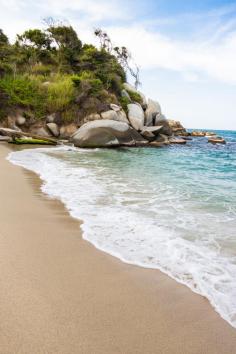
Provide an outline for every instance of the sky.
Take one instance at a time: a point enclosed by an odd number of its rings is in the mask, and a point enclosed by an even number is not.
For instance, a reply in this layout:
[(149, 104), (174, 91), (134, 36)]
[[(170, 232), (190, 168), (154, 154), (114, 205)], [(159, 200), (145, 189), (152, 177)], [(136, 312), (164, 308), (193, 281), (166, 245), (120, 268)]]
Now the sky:
[(44, 28), (43, 19), (49, 17), (64, 21), (74, 27), (82, 41), (98, 45), (97, 41), (93, 34), (95, 28), (100, 27), (108, 32), (114, 44), (127, 46), (136, 62), (140, 66), (142, 86), (140, 88), (147, 96), (159, 102), (166, 117), (170, 119), (180, 120), (187, 128), (228, 129), (236, 130), (236, 1), (214, 0), (80, 0), (41, 0), (37, 2), (33, 0), (0, 0), (0, 26), (13, 42), (17, 33), (21, 33), (28, 28)]

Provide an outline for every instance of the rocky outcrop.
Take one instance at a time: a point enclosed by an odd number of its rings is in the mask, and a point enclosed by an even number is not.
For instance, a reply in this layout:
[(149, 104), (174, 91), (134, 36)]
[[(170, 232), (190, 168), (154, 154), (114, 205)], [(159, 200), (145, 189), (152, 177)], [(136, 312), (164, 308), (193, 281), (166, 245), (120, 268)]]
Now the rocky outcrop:
[(134, 146), (138, 143), (146, 142), (141, 135), (126, 123), (112, 120), (97, 120), (99, 121), (90, 122), (85, 124), (74, 133), (71, 138), (71, 142), (78, 147), (92, 148), (97, 147), (114, 147), (122, 145), (130, 146)]
[(155, 126), (162, 126), (161, 133), (166, 135), (171, 136), (172, 134), (172, 130), (167, 119), (166, 118), (163, 114), (157, 114), (155, 118)]
[[(88, 97), (85, 102), (75, 100), (79, 105), (80, 109), (74, 117), (74, 122), (69, 124), (64, 123), (64, 115), (60, 112), (56, 112), (48, 115), (42, 120), (36, 119), (31, 112), (27, 114), (21, 109), (6, 118), (4, 127), (11, 128), (15, 131), (26, 131), (31, 136), (35, 135), (53, 140), (53, 137), (65, 140), (70, 139), (76, 146), (83, 147), (102, 147), (125, 146), (160, 146), (170, 144), (182, 144), (186, 143), (186, 139), (175, 138), (175, 136), (182, 135), (189, 135), (179, 121), (169, 120), (162, 114), (160, 104), (156, 101), (150, 99), (147, 101), (144, 95), (133, 86), (125, 82), (121, 95), (127, 99), (122, 100), (120, 96), (109, 95), (109, 100), (102, 102), (95, 97)], [(193, 136), (203, 136), (202, 133), (193, 133)]]
[(141, 106), (137, 103), (132, 103), (134, 104), (128, 104), (128, 118), (130, 122), (131, 125), (135, 130), (140, 131), (143, 129), (144, 125), (144, 112)]
[(153, 100), (149, 99), (148, 101), (147, 108), (145, 112), (145, 125), (148, 126), (152, 126), (156, 124), (155, 121), (155, 119), (158, 114), (161, 115), (161, 108), (158, 102), (157, 102)]
[(186, 131), (186, 130), (183, 126), (180, 121), (170, 120), (168, 120), (170, 126), (174, 135), (185, 135)]

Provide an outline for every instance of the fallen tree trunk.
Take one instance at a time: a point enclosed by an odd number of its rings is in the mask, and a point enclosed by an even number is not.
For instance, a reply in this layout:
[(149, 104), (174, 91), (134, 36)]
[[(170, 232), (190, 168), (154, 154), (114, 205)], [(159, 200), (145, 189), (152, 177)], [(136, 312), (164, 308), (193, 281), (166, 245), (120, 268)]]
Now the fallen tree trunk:
[(33, 139), (37, 139), (41, 140), (48, 141), (55, 144), (55, 145), (57, 144), (57, 140), (49, 137), (45, 137), (43, 136), (37, 135), (30, 133), (28, 133), (7, 128), (0, 128), (0, 133), (3, 135), (12, 137), (13, 139), (19, 137), (29, 137)]

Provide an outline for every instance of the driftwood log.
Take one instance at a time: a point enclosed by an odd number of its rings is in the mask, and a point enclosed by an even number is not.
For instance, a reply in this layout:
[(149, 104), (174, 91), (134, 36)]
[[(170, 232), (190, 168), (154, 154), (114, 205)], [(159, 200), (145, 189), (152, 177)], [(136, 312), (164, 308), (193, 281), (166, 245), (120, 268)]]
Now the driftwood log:
[(30, 133), (28, 133), (7, 128), (1, 128), (0, 126), (0, 134), (3, 134), (1, 135), (12, 137), (12, 139), (19, 137), (29, 137), (33, 139), (37, 139), (47, 141), (55, 144), (55, 145), (57, 144), (57, 140), (49, 137), (45, 137), (43, 136), (37, 135)]

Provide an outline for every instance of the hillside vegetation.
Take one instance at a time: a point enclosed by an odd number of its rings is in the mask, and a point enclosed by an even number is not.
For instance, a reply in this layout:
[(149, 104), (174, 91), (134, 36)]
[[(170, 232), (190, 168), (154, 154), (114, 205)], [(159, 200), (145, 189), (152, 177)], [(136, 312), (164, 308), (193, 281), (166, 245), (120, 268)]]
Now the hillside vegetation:
[[(81, 122), (86, 115), (105, 110), (105, 106), (111, 103), (120, 104), (126, 111), (127, 101), (126, 97), (122, 97), (122, 86), (126, 79), (126, 72), (129, 56), (125, 47), (110, 49), (110, 40), (106, 33), (96, 29), (95, 34), (100, 40), (100, 48), (82, 42), (75, 31), (71, 26), (50, 22), (46, 30), (34, 29), (27, 30), (22, 35), (17, 35), (17, 40), (11, 45), (6, 35), (0, 29), (0, 121), (4, 120), (8, 115), (20, 110), (22, 115), (30, 121), (41, 121), (48, 115), (56, 113), (60, 123)], [(134, 97), (137, 102), (141, 97)]]

